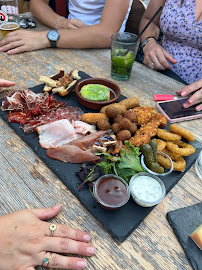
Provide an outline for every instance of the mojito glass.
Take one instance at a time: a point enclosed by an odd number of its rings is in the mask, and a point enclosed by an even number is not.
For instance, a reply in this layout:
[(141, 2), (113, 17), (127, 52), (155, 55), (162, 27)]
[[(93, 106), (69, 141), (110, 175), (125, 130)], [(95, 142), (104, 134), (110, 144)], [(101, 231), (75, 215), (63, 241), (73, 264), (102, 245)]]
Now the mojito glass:
[(122, 33), (116, 33), (112, 35), (111, 40), (111, 75), (114, 79), (119, 80), (128, 80), (130, 77), (131, 72), (134, 61), (136, 56), (139, 43), (139, 41), (135, 42), (137, 37), (135, 34), (124, 32), (120, 32)]

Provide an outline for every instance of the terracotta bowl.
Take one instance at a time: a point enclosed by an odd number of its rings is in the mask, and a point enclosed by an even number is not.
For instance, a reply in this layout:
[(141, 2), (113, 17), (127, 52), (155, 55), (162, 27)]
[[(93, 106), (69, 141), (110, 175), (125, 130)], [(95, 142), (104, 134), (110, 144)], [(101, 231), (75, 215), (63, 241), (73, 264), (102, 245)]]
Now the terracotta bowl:
[[(90, 78), (81, 81), (78, 83), (77, 84), (75, 88), (75, 92), (77, 97), (78, 102), (85, 107), (95, 110), (99, 110), (103, 107), (112, 103), (118, 102), (117, 101), (120, 96), (121, 92), (119, 86), (113, 82), (109, 80), (101, 78)], [(106, 86), (110, 88), (111, 91), (110, 100), (106, 101), (95, 101), (89, 100), (80, 95), (80, 91), (83, 86), (88, 84), (101, 84)]]

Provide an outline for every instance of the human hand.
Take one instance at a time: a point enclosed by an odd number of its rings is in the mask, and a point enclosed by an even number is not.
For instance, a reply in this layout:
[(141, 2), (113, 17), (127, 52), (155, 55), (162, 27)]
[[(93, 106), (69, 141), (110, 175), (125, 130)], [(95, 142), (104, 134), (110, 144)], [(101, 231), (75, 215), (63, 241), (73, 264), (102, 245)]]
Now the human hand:
[(171, 69), (171, 67), (168, 61), (171, 63), (176, 64), (177, 62), (177, 60), (176, 60), (166, 51), (153, 39), (151, 39), (146, 45), (143, 49), (144, 54), (144, 58), (143, 62), (144, 64), (152, 69), (159, 70)]
[[(90, 237), (87, 233), (61, 224), (56, 224), (56, 228), (51, 238), (50, 223), (42, 221), (43, 220), (49, 219), (56, 215), (60, 210), (61, 206), (57, 204), (56, 206), (49, 208), (17, 211), (0, 217), (0, 229), (1, 233), (0, 250), (0, 270), (20, 269), (29, 270), (34, 270), (36, 266), (42, 265), (48, 267), (66, 269), (83, 269), (85, 266), (85, 262), (82, 258), (72, 257), (61, 255), (58, 253), (75, 254), (86, 256), (90, 256), (94, 254), (95, 250), (93, 246), (89, 243)], [(46, 259), (49, 259), (49, 263), (46, 263)]]
[(0, 90), (1, 92), (1, 87), (8, 87), (15, 86), (15, 82), (10, 81), (2, 79), (0, 79)]
[(59, 30), (60, 29), (76, 29), (81, 28), (87, 26), (86, 24), (81, 21), (77, 19), (69, 19), (62, 17), (55, 25), (55, 29)]
[(196, 104), (201, 103), (194, 108), (198, 111), (202, 110), (202, 80), (201, 78), (200, 80), (189, 85), (176, 92), (177, 94), (183, 96), (181, 97), (186, 97), (188, 95), (193, 92), (195, 92), (188, 100), (187, 102), (182, 105), (184, 106), (182, 107), (187, 108)]
[(7, 51), (7, 54), (11, 55), (16, 54), (23, 52), (36, 50), (48, 47), (50, 47), (50, 44), (46, 36), (48, 32), (37, 32), (22, 30), (18, 30), (7, 34), (5, 38), (0, 42), (0, 52), (3, 52)]

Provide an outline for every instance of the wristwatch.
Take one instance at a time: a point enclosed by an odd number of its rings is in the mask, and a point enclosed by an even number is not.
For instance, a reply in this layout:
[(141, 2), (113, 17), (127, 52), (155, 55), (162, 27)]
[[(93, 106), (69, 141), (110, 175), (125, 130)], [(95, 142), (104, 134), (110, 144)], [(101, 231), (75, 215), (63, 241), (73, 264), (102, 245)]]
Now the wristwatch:
[(54, 48), (58, 47), (57, 46), (57, 42), (59, 38), (59, 34), (57, 30), (53, 29), (49, 30), (49, 31), (47, 35), (48, 40), (49, 39), (51, 47)]
[(154, 39), (156, 42), (156, 38), (152, 36), (151, 37), (147, 37), (141, 44), (141, 46), (142, 50), (144, 46), (146, 46), (147, 43), (152, 39)]

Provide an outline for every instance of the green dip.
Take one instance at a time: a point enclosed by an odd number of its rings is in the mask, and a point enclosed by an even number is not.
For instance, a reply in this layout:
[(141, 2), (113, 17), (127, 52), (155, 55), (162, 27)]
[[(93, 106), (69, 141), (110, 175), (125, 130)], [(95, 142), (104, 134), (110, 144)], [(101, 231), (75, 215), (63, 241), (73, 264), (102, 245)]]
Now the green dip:
[(105, 101), (110, 100), (110, 89), (106, 86), (99, 84), (87, 84), (82, 87), (80, 91), (81, 96), (82, 96), (87, 99), (95, 101)]

